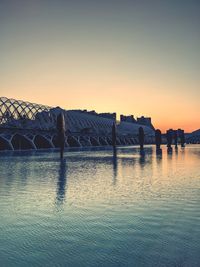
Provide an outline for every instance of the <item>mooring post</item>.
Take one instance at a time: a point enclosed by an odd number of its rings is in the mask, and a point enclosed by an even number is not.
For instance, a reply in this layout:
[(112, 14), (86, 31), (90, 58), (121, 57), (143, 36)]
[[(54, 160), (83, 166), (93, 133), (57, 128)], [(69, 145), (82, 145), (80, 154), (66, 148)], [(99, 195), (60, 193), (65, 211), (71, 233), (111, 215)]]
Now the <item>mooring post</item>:
[(60, 157), (62, 160), (64, 151), (65, 143), (65, 119), (62, 111), (57, 117), (57, 127), (58, 137), (58, 141), (60, 149)]
[(144, 132), (143, 127), (139, 127), (139, 138), (140, 150), (142, 151), (144, 147)]
[(162, 142), (162, 137), (161, 132), (158, 128), (155, 132), (155, 137), (156, 151), (157, 153), (161, 153), (162, 151), (160, 147), (160, 146)]
[(175, 149), (179, 148), (178, 147), (177, 145), (178, 141), (178, 137), (177, 130), (174, 130), (174, 141)]
[(184, 130), (179, 130), (180, 138), (181, 147), (185, 147), (185, 135)]
[(169, 131), (168, 129), (166, 133), (167, 141), (168, 152), (171, 152), (172, 150), (172, 146), (171, 148), (173, 136), (172, 132), (173, 134), (173, 130), (171, 129), (169, 129)]
[(113, 122), (112, 129), (112, 142), (113, 150), (116, 151), (116, 124), (117, 123)]

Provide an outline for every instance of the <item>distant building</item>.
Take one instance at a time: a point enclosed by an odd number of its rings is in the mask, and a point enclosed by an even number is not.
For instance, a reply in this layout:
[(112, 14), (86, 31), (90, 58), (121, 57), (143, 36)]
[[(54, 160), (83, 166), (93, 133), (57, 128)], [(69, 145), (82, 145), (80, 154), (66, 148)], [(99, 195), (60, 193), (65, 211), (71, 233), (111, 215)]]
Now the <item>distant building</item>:
[(136, 121), (133, 115), (127, 115), (129, 116), (121, 115), (120, 116), (120, 120), (121, 122), (125, 122), (136, 123)]
[(142, 116), (138, 118), (137, 119), (137, 123), (142, 125), (147, 126), (154, 130), (155, 130), (153, 124), (152, 126), (151, 118), (150, 117), (146, 117)]
[(114, 120), (115, 122), (116, 120), (116, 113), (99, 113), (98, 115), (101, 117)]
[(83, 110), (70, 110), (73, 111), (77, 111), (82, 113), (87, 114), (98, 116), (102, 118), (110, 119), (116, 121), (116, 117), (117, 117), (116, 113), (98, 113), (94, 110), (89, 111), (85, 109)]

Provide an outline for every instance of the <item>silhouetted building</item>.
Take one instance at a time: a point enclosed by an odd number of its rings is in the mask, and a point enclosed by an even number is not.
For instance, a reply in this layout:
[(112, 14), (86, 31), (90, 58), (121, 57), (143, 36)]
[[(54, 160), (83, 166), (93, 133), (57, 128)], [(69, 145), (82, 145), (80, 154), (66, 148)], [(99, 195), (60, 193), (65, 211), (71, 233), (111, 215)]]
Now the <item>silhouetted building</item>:
[(120, 121), (122, 122), (123, 121), (132, 123), (136, 123), (136, 121), (133, 115), (127, 115), (129, 116), (121, 115), (120, 116)]
[(98, 115), (101, 117), (109, 119), (114, 119), (112, 120), (116, 121), (116, 113), (99, 113)]
[(147, 126), (153, 129), (154, 130), (155, 130), (153, 124), (152, 126), (151, 118), (150, 117), (146, 117), (142, 116), (138, 118), (137, 117), (137, 122), (138, 124)]

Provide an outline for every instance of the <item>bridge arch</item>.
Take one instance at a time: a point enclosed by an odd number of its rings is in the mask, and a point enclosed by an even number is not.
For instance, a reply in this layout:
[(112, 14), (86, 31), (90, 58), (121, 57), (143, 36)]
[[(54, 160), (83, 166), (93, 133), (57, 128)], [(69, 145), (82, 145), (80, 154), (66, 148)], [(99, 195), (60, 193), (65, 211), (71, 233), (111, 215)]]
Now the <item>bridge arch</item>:
[(99, 141), (100, 145), (105, 146), (109, 145), (108, 144), (106, 140), (102, 137), (99, 137)]
[(118, 139), (121, 141), (119, 142), (123, 145), (126, 145), (125, 139), (122, 137)]
[(20, 150), (33, 149), (35, 148), (31, 141), (25, 136), (17, 133), (18, 134), (16, 134), (12, 137), (11, 142), (12, 145), (14, 150)]
[[(53, 145), (55, 148), (59, 148), (60, 146), (58, 138), (58, 135), (56, 134), (52, 136), (51, 141)], [(65, 138), (65, 146), (68, 147), (69, 145), (67, 141), (67, 135)]]
[(132, 144), (130, 138), (126, 137), (128, 138), (124, 138), (125, 144), (127, 145), (131, 145)]
[(80, 142), (82, 146), (91, 146), (90, 138), (87, 136), (80, 136), (79, 141)]
[(130, 138), (130, 141), (133, 146), (134, 144), (134, 139), (132, 138)]
[(55, 148), (58, 148), (59, 147), (58, 136), (56, 135), (55, 134), (52, 138), (52, 142)]
[(90, 137), (90, 141), (93, 147), (94, 146), (100, 146), (100, 144), (98, 140), (94, 137)]
[(117, 137), (116, 140), (116, 144), (118, 145), (122, 145), (121, 141), (119, 137)]
[(1, 136), (0, 137), (0, 150), (13, 150), (13, 148), (9, 141), (4, 138)]
[(74, 136), (68, 136), (67, 140), (67, 144), (68, 143), (70, 147), (80, 147), (81, 146), (79, 140), (78, 142), (78, 138), (77, 140)]
[(39, 135), (36, 135), (34, 139), (34, 143), (37, 149), (43, 149), (52, 148), (52, 144), (51, 143), (45, 136), (41, 135), (37, 134)]
[(108, 144), (108, 145), (112, 145), (112, 138), (111, 137), (107, 137), (105, 138)]

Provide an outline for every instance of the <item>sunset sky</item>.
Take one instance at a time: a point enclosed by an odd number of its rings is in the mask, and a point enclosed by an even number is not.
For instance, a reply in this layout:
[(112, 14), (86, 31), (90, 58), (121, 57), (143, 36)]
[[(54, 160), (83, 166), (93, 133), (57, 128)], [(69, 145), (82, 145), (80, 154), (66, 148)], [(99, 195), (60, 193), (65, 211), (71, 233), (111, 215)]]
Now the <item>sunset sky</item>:
[(60, 106), (67, 109), (94, 109), (98, 112), (115, 112), (128, 115), (133, 113), (135, 117), (143, 115), (152, 117), (154, 126), (163, 130), (169, 128), (183, 128), (187, 131), (200, 129), (200, 1), (196, 0), (97, 0), (0, 0), (0, 96), (10, 97), (53, 106)]

